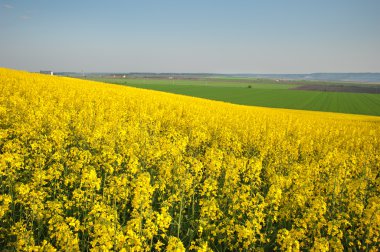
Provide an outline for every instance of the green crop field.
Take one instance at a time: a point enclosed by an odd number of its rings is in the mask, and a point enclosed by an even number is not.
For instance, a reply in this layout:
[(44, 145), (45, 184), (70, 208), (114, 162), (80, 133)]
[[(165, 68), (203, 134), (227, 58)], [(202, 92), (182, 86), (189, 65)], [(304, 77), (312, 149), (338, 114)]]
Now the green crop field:
[(95, 80), (110, 83), (125, 85), (135, 87), (191, 96), (227, 102), (244, 105), (261, 106), (268, 107), (294, 109), (360, 114), (380, 116), (380, 94), (354, 93), (313, 91), (295, 90), (290, 89), (300, 85), (295, 84), (279, 83), (270, 80), (244, 81), (212, 80), (193, 80), (175, 79), (171, 80), (165, 79), (126, 79), (100, 78)]

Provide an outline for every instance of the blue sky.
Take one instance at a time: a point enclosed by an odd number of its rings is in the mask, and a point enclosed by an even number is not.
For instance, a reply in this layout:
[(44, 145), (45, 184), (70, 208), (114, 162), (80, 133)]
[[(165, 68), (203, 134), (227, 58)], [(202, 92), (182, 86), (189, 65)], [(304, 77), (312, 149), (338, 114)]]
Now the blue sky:
[(380, 0), (260, 0), (180, 0), (92, 1), (0, 0), (0, 66), (31, 71), (50, 69), (55, 71), (116, 72), (204, 72), (227, 73), (300, 73), (323, 72), (380, 72)]

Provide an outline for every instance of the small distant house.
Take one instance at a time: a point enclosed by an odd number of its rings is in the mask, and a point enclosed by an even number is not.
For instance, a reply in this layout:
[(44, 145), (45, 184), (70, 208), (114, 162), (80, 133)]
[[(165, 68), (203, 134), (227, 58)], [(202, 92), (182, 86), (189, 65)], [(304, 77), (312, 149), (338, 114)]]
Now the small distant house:
[(125, 74), (113, 74), (109, 77), (114, 78), (127, 78), (127, 75)]
[(54, 75), (53, 71), (42, 71), (41, 69), (40, 74)]

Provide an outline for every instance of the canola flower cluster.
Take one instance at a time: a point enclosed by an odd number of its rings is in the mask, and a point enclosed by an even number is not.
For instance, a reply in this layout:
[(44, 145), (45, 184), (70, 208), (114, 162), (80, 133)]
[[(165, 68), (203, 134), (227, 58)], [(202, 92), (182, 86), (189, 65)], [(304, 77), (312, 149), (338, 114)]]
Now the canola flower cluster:
[(374, 117), (241, 106), (164, 93), (80, 80), (0, 69), (0, 249), (5, 250), (33, 251), (274, 251), (326, 251), (359, 250), (376, 251), (380, 245), (380, 117)]

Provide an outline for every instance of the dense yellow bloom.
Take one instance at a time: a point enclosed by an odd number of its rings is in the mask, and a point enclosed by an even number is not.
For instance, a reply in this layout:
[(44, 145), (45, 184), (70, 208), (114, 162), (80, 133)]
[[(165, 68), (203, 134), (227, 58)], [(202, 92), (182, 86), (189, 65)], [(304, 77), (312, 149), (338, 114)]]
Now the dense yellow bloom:
[(288, 251), (338, 251), (351, 249), (374, 251), (380, 247), (380, 118), (376, 117), (241, 106), (195, 98), (61, 77), (57, 77), (0, 69), (0, 250), (39, 251), (249, 251), (277, 250)]
[(171, 252), (184, 252), (186, 251), (182, 243), (178, 238), (174, 237), (169, 237), (168, 245), (167, 246), (166, 251)]

